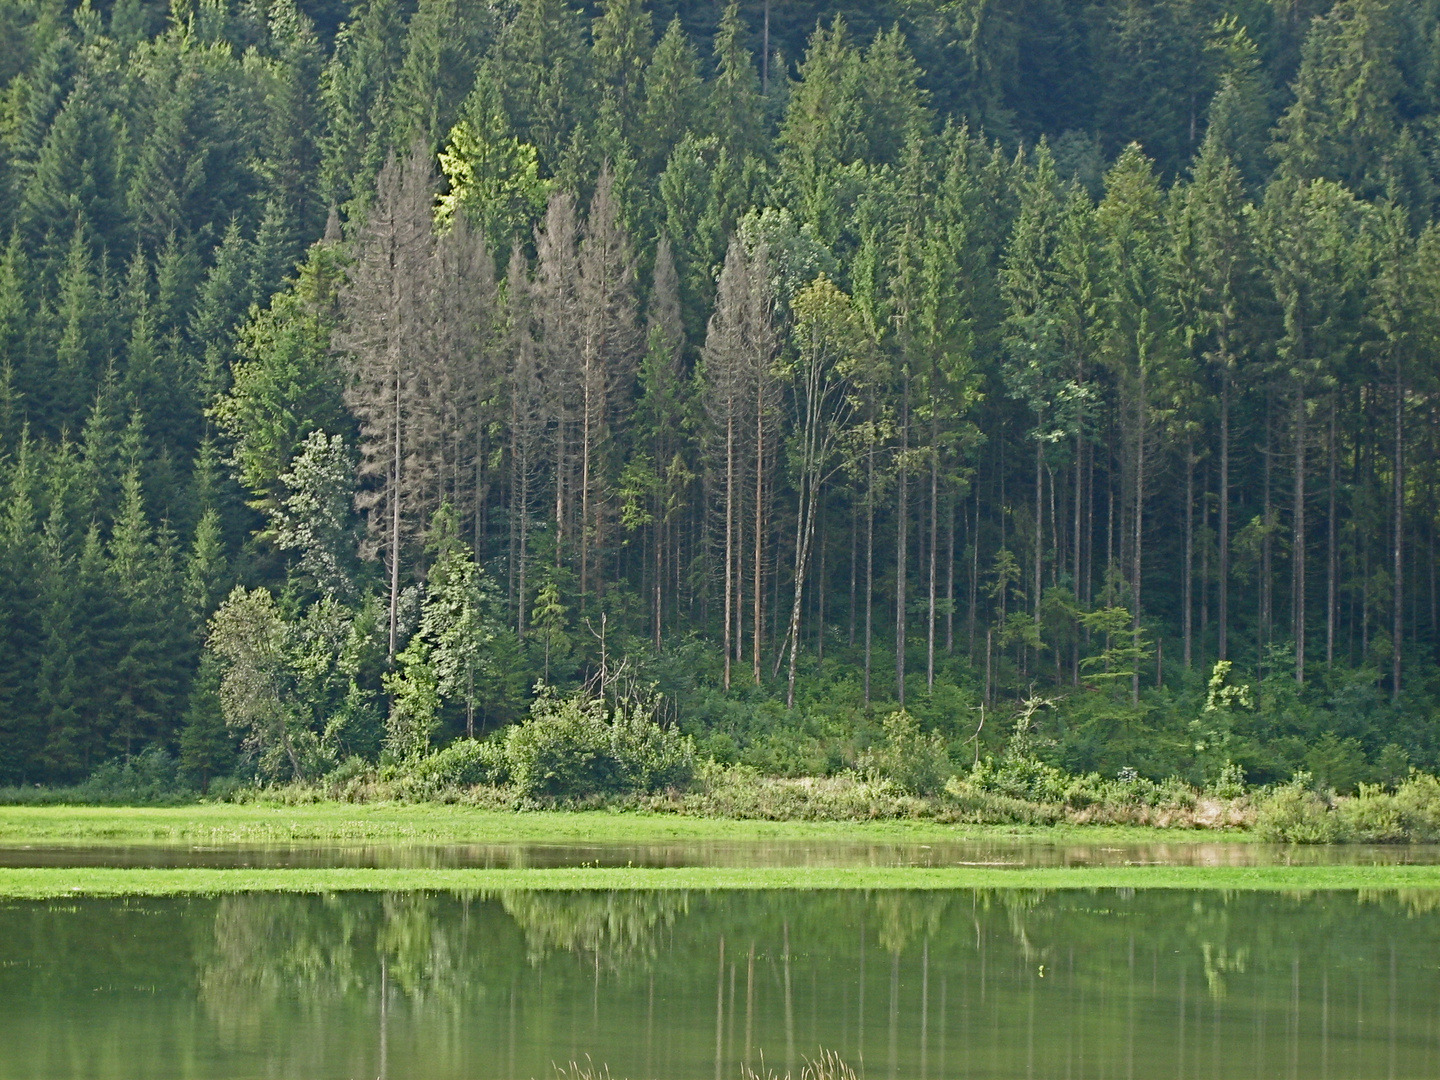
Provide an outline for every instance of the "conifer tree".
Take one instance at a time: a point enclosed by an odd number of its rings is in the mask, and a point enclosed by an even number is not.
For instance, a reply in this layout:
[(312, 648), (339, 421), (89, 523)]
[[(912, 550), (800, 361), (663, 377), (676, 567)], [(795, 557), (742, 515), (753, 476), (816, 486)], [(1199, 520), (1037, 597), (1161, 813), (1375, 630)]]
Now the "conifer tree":
[[(1162, 211), (1159, 185), (1150, 162), (1135, 143), (1126, 148), (1106, 178), (1106, 195), (1096, 212), (1107, 288), (1103, 300), (1103, 357), (1119, 387), (1119, 418), (1126, 440), (1121, 463), (1125, 486), (1127, 529), (1120, 550), (1126, 554), (1133, 648), (1138, 656), (1142, 646), (1142, 605), (1148, 469), (1155, 452), (1152, 436), (1157, 420), (1156, 395), (1160, 372), (1173, 350), (1167, 299), (1161, 289)], [(1140, 671), (1138, 661), (1132, 672), (1132, 703), (1139, 701)]]
[(667, 27), (644, 73), (644, 97), (639, 128), (642, 168), (652, 176), (661, 172), (679, 140), (692, 131), (703, 130), (704, 92), (697, 53), (677, 16)]
[(589, 120), (593, 110), (588, 92), (590, 58), (583, 41), (584, 26), (579, 12), (563, 0), (521, 0), (513, 17), (500, 34), (492, 55), (495, 75), (501, 82), (507, 112), (521, 141), (537, 146), (543, 171), (556, 175), (577, 129)]
[(480, 59), (495, 30), (493, 8), (475, 0), (421, 0), (407, 27), (404, 57), (396, 80), (393, 121), (397, 147), (417, 142), (429, 148), (436, 148), (455, 123), (462, 103), (471, 89)]
[(361, 0), (355, 7), (352, 17), (337, 35), (334, 52), (323, 73), (321, 93), (329, 123), (323, 144), (320, 188), (327, 202), (351, 212), (360, 208), (373, 189), (374, 180), (392, 149), (392, 112), (396, 95), (395, 85), (403, 59), (404, 21), (401, 5), (395, 0)]
[[(635, 257), (620, 217), (612, 173), (602, 170), (588, 213), (576, 265), (580, 398), (579, 432), (580, 588), (582, 597), (589, 591), (591, 547), (603, 552), (611, 508), (606, 499), (614, 455), (613, 430), (623, 422), (642, 348), (634, 287)], [(596, 578), (596, 590), (603, 593), (603, 575)]]
[(368, 515), (372, 545), (385, 561), (389, 590), (389, 645), (392, 658), (399, 649), (399, 609), (404, 545), (418, 529), (419, 492), (413, 466), (425, 416), (419, 406), (427, 388), (422, 380), (433, 374), (424, 363), (433, 283), (432, 172), (424, 155), (416, 151), (401, 161), (392, 158), (381, 171), (375, 200), (357, 240), (354, 261), (342, 299), (344, 314), (336, 342), (352, 359), (346, 400), (360, 421), (362, 476), (366, 482), (360, 503)]
[(714, 40), (715, 76), (711, 83), (709, 97), (710, 129), (733, 160), (740, 161), (760, 151), (761, 127), (759, 84), (752, 56), (744, 45), (745, 31), (736, 0), (727, 0)]
[(42, 736), (35, 713), (34, 678), (38, 661), (40, 613), (34, 569), (42, 563), (35, 499), (38, 479), (34, 446), (25, 437), (7, 470), (3, 508), (0, 512), (0, 561), (4, 561), (0, 582), (0, 688), (0, 773), (12, 784), (23, 783), (35, 774)]
[(483, 64), (438, 160), (449, 187), (439, 202), (439, 217), (443, 225), (463, 213), (495, 254), (504, 252), (515, 239), (529, 234), (544, 211), (552, 185), (540, 176), (537, 148), (514, 137), (499, 86), (488, 66)]
[[(600, 100), (608, 104), (619, 122), (622, 136), (628, 141), (635, 141), (643, 132), (641, 106), (645, 73), (651, 58), (654, 31), (651, 15), (640, 0), (603, 0), (600, 13), (592, 25), (592, 69)], [(675, 121), (667, 118), (667, 126)]]

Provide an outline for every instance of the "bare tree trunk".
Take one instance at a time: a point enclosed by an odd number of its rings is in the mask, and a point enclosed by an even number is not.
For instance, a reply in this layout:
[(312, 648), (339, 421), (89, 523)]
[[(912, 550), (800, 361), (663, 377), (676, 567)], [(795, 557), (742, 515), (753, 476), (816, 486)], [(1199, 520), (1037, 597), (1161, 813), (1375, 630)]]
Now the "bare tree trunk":
[(1267, 396), (1262, 472), (1263, 480), (1263, 525), (1260, 594), (1260, 665), (1263, 672), (1267, 648), (1272, 638), (1273, 594), (1272, 533), (1273, 512), (1271, 495), (1272, 443), (1272, 412), (1271, 403)]
[(1132, 596), (1134, 605), (1133, 630), (1136, 659), (1132, 676), (1132, 705), (1139, 705), (1139, 653), (1141, 642), (1143, 543), (1144, 504), (1145, 494), (1146, 426), (1148, 421), (1146, 403), (1146, 377), (1142, 358), (1137, 415), (1135, 502), (1134, 519)]
[(400, 584), (401, 497), (402, 483), (402, 422), (403, 410), (402, 383), (398, 361), (394, 367), (396, 374), (394, 402), (393, 460), (391, 478), (390, 507), (391, 514), (388, 658), (393, 665), (398, 649), (398, 615)]
[(1218, 562), (1217, 617), (1217, 657), (1222, 661), (1228, 659), (1228, 633), (1229, 611), (1228, 604), (1230, 537), (1230, 503), (1229, 480), (1230, 444), (1230, 381), (1228, 367), (1222, 375), (1220, 432), (1220, 446), (1217, 555)]
[(1401, 362), (1397, 352), (1393, 412), (1393, 549), (1392, 553), (1393, 597), (1392, 637), (1392, 704), (1398, 704), (1401, 689), (1403, 642), (1403, 598), (1404, 594), (1403, 559), (1404, 466), (1403, 427), (1404, 383)]
[(952, 487), (947, 506), (947, 582), (946, 589), (947, 605), (946, 609), (945, 650), (947, 656), (953, 656), (954, 652), (955, 565), (956, 525), (956, 515), (960, 508), (958, 498)]
[(1330, 420), (1328, 442), (1328, 501), (1327, 526), (1327, 589), (1326, 612), (1326, 668), (1333, 667), (1336, 620), (1338, 564), (1337, 481), (1337, 407), (1335, 398), (1332, 393), (1330, 404)]
[(1192, 664), (1193, 592), (1194, 504), (1194, 458), (1193, 443), (1187, 439), (1185, 451), (1186, 474), (1185, 521), (1182, 616), (1183, 632), (1183, 665), (1188, 671)]
[(765, 426), (766, 415), (765, 400), (765, 384), (763, 378), (757, 380), (756, 425), (756, 466), (754, 540), (754, 553), (752, 673), (754, 685), (761, 686), (762, 678), (764, 551), (764, 516), (766, 449)]
[(929, 570), (927, 656), (927, 689), (934, 692), (937, 607), (937, 565), (939, 494), (938, 467), (938, 434), (932, 421), (932, 430), (930, 502)]
[(789, 627), (789, 641), (790, 649), (787, 688), (787, 708), (794, 708), (804, 587), (814, 532), (818, 500), (819, 479), (813, 477), (802, 477), (801, 513), (797, 531), (796, 548), (794, 596)]
[(905, 685), (908, 577), (907, 563), (908, 549), (908, 474), (910, 381), (908, 371), (904, 378), (901, 429), (901, 459), (898, 480), (898, 504), (897, 527), (895, 631), (895, 663), (897, 699), (902, 708), (905, 704)]
[[(1199, 631), (1197, 640), (1198, 665), (1204, 671), (1207, 667), (1206, 652), (1210, 620), (1211, 552), (1211, 545), (1207, 542), (1201, 546), (1201, 565), (1199, 591)], [(1201, 536), (1208, 537), (1211, 479), (1208, 460), (1202, 483), (1200, 529)]]
[(734, 425), (733, 409), (727, 422), (726, 443), (726, 520), (725, 526), (723, 636), (724, 665), (723, 688), (728, 691), (731, 685), (732, 639), (734, 605), (733, 600), (734, 566)]
[[(1044, 482), (1043, 442), (1037, 437), (1035, 460), (1035, 517), (1033, 581), (1033, 617), (1036, 639), (1038, 643), (1042, 622), (1043, 566)], [(1036, 659), (1037, 676), (1040, 663), (1040, 654), (1037, 646)], [(1028, 646), (1022, 645), (1022, 654), (1028, 654)]]
[(828, 499), (822, 496), (818, 514), (818, 550), (816, 592), (816, 657), (817, 663), (823, 662), (825, 625), (826, 575), (828, 523), (826, 508)]
[(971, 531), (971, 562), (968, 591), (968, 659), (974, 664), (977, 630), (979, 559), (980, 500), (980, 485), (975, 483), (975, 506), (973, 524)]
[(848, 644), (852, 649), (856, 643), (858, 582), (859, 540), (859, 517), (852, 491), (850, 514), (852, 527), (851, 534), (849, 606), (848, 611)]
[(864, 632), (864, 700), (867, 707), (871, 700), (872, 653), (873, 637), (874, 557), (874, 533), (875, 453), (873, 445), (869, 447), (867, 459), (865, 607)]
[(1298, 685), (1304, 685), (1305, 668), (1306, 593), (1306, 508), (1305, 504), (1306, 438), (1306, 406), (1304, 394), (1297, 391), (1294, 407), (1294, 466), (1292, 584), (1292, 612), (1295, 649), (1295, 679)]

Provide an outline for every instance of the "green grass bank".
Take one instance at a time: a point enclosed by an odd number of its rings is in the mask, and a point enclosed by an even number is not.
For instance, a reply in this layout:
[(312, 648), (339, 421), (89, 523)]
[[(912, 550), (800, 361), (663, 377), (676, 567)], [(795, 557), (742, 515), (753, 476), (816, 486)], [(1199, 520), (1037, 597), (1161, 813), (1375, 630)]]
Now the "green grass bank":
[(165, 870), (44, 868), (0, 870), (0, 897), (24, 900), (87, 896), (138, 896), (209, 895), (249, 892), (306, 893), (411, 891), (415, 890), (481, 892), (520, 891), (786, 890), (1159, 889), (1289, 892), (1440, 889), (1440, 866), (1211, 867), (1019, 868), (1011, 870), (979, 867), (942, 868), (719, 868), (637, 869), (623, 868), (399, 870), (376, 869), (280, 870), (169, 869)]
[(0, 806), (0, 844), (118, 843), (122, 844), (389, 843), (461, 844), (550, 843), (651, 843), (685, 841), (786, 841), (910, 843), (973, 840), (1005, 840), (1047, 843), (1176, 843), (1250, 840), (1253, 833), (1115, 825), (992, 825), (946, 824), (930, 820), (821, 821), (708, 818), (664, 813), (600, 811), (506, 811), (445, 804), (317, 803), (300, 805), (215, 803), (172, 807)]

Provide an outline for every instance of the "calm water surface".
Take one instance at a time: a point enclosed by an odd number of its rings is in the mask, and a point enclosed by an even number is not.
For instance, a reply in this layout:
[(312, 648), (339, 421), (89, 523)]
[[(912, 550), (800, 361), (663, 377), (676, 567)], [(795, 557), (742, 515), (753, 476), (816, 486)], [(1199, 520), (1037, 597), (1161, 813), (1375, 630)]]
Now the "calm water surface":
[(1214, 892), (969, 890), (952, 892), (342, 894), (10, 903), (0, 906), (0, 1078), (474, 1078), (555, 1077), (555, 1065), (588, 1058), (619, 1080), (739, 1078), (743, 1063), (784, 1073), (825, 1047), (841, 1053), (866, 1078), (1440, 1077), (1440, 893), (1223, 894)]
[(229, 868), (467, 868), (642, 867), (903, 867), (908, 866), (1061, 867), (1149, 865), (1230, 866), (1440, 863), (1440, 845), (1391, 845), (1293, 846), (1221, 841), (1100, 845), (1086, 843), (1056, 844), (1000, 838), (933, 843), (817, 841), (672, 841), (643, 844), (623, 843), (570, 844), (516, 843), (464, 844), (282, 844), (206, 846), (175, 844), (93, 845), (0, 845), (0, 868), (30, 867)]

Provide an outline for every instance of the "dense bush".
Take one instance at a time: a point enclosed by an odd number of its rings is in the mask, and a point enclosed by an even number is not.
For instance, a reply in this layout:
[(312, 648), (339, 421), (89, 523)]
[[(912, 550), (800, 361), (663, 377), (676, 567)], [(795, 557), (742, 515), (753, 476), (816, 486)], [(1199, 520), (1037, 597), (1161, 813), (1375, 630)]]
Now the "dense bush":
[(1276, 788), (1260, 805), (1256, 828), (1261, 838), (1278, 842), (1310, 844), (1348, 841), (1369, 843), (1440, 842), (1440, 780), (1433, 775), (1413, 773), (1390, 792), (1378, 785), (1361, 784), (1357, 796), (1336, 799), (1330, 792), (1316, 790), (1313, 775), (1301, 772), (1288, 784)]
[(13, 787), (0, 789), (0, 804), (96, 805), (171, 804), (193, 800), (197, 793), (181, 778), (177, 760), (160, 747), (150, 747), (136, 755), (103, 763), (83, 783), (70, 787), (40, 788)]
[(630, 706), (609, 710), (604, 702), (579, 693), (566, 697), (544, 696), (538, 700), (529, 719), (506, 730), (503, 754), (511, 783), (519, 794), (528, 798), (571, 799), (683, 787), (693, 778), (695, 766), (694, 741), (677, 729), (659, 726), (649, 708)]
[(1279, 842), (1314, 844), (1334, 842), (1342, 838), (1342, 820), (1332, 810), (1330, 802), (1312, 787), (1310, 774), (1298, 774), (1293, 781), (1276, 789), (1260, 806), (1256, 824), (1257, 832), (1262, 839)]
[(939, 734), (922, 732), (918, 720), (908, 712), (901, 710), (889, 715), (883, 722), (884, 740), (862, 756), (859, 763), (862, 769), (873, 777), (889, 781), (906, 793), (917, 795), (933, 795), (939, 793), (954, 770), (944, 739)]
[(504, 744), (498, 742), (461, 739), (417, 762), (410, 770), (410, 775), (418, 782), (436, 789), (482, 785), (501, 785), (509, 782), (510, 770)]

